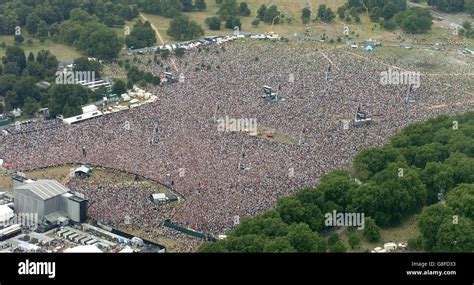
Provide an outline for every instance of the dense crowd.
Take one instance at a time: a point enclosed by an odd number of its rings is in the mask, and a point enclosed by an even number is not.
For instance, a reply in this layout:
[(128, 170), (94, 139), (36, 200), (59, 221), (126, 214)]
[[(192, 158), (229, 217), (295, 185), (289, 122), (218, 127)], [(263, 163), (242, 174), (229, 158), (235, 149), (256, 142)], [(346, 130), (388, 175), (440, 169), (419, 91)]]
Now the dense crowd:
[(90, 178), (74, 177), (68, 180), (67, 186), (73, 191), (80, 193), (88, 198), (88, 215), (90, 218), (90, 222), (95, 222), (125, 231), (154, 242), (162, 243), (162, 239), (172, 239), (174, 242), (170, 244), (165, 243), (167, 251), (178, 252), (185, 252), (194, 251), (205, 241), (163, 226), (164, 220), (172, 218), (175, 208), (179, 207), (179, 203), (156, 203), (151, 200), (150, 194), (159, 192), (160, 185), (156, 183), (140, 179), (123, 178), (123, 173), (112, 171), (116, 175), (110, 175), (106, 178), (99, 175), (93, 174)]
[(81, 193), (88, 199), (88, 214), (95, 220), (103, 224), (111, 226), (127, 225), (135, 229), (142, 228), (150, 229), (158, 226), (163, 220), (162, 213), (166, 211), (166, 205), (158, 205), (151, 200), (150, 195), (157, 190), (150, 185), (137, 182), (117, 182), (93, 177), (89, 179), (77, 178), (71, 178), (67, 186), (72, 190)]
[[(450, 81), (439, 78), (422, 77), (421, 87), (412, 92), (415, 103), (405, 104), (408, 85), (380, 85), (380, 75), (389, 67), (377, 61), (355, 56), (341, 49), (317, 50), (312, 43), (303, 42), (281, 43), (245, 41), (227, 44), (224, 51), (219, 47), (187, 53), (177, 64), (176, 75), (184, 74), (185, 82), (151, 87), (147, 90), (160, 97), (160, 101), (78, 124), (0, 136), (0, 157), (11, 163), (16, 170), (27, 170), (70, 163), (82, 163), (113, 168), (144, 176), (169, 186), (184, 196), (186, 202), (173, 213), (173, 222), (214, 234), (221, 234), (234, 227), (241, 217), (256, 215), (274, 206), (279, 197), (290, 195), (302, 187), (315, 185), (321, 175), (334, 169), (347, 166), (357, 152), (370, 146), (380, 146), (405, 125), (439, 115), (463, 112), (471, 107), (466, 102), (473, 99), (471, 94), (464, 92), (463, 81)], [(132, 187), (109, 184), (100, 186), (92, 183), (86, 187), (80, 186), (92, 204), (90, 213), (112, 223), (121, 221), (127, 213), (140, 223), (152, 226), (160, 224), (160, 211), (142, 194), (138, 194)], [(225, 117), (256, 119), (259, 127), (264, 127), (293, 138), (296, 142), (303, 138), (309, 143), (305, 146), (252, 137), (244, 133), (220, 133), (214, 119)], [(352, 128), (351, 122), (358, 108), (373, 118), (374, 124), (360, 128)], [(263, 85), (269, 85), (286, 100), (281, 102), (268, 102), (261, 99)], [(159, 75), (163, 68), (151, 62), (141, 67)], [(239, 165), (245, 165), (248, 170), (241, 170)], [(99, 194), (103, 190), (107, 197)]]

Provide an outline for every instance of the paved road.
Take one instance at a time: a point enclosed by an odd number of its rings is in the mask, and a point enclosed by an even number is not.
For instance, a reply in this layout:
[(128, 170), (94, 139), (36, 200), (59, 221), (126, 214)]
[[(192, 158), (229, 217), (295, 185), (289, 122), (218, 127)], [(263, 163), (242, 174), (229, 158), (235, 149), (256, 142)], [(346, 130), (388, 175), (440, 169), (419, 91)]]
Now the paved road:
[(417, 7), (428, 8), (433, 16), (433, 17), (442, 19), (450, 23), (458, 26), (462, 26), (462, 20), (458, 19), (451, 14), (441, 12), (433, 10), (434, 9), (429, 6), (428, 6), (416, 3), (408, 2), (408, 6), (413, 7)]

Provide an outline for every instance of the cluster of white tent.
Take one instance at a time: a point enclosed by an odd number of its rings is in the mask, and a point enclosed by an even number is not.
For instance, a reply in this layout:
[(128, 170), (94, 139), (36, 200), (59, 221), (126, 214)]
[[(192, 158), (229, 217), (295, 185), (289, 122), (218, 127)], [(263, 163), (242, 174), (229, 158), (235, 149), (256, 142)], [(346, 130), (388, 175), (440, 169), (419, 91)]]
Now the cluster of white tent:
[(269, 33), (253, 35), (250, 36), (251, 39), (265, 39), (276, 40), (280, 40), (283, 38), (277, 34), (271, 32)]
[[(165, 50), (172, 51), (178, 49), (191, 50), (200, 46), (203, 45), (215, 43), (217, 44), (221, 44), (238, 39), (246, 38), (244, 37), (246, 36), (237, 32), (233, 35), (229, 35), (225, 36), (224, 35), (208, 36), (203, 39), (197, 40), (188, 41), (177, 43), (171, 43), (153, 47), (148, 47), (139, 49), (129, 50), (129, 54), (134, 53), (139, 53), (139, 54), (155, 52), (159, 50)], [(250, 35), (250, 39), (261, 39), (280, 40), (283, 38), (277, 34), (271, 32), (269, 33), (260, 34), (254, 35)]]
[(134, 98), (137, 98), (141, 100), (148, 100), (154, 96), (153, 94), (142, 89), (136, 86), (133, 86), (133, 89), (128, 91), (126, 92), (128, 93), (121, 94), (121, 97), (123, 101), (130, 101)]
[[(128, 107), (116, 104), (116, 105), (107, 106), (107, 110), (103, 112), (99, 111), (98, 107), (94, 104), (90, 104), (82, 107), (83, 114), (75, 116), (68, 118), (63, 118), (63, 122), (70, 125), (73, 124), (112, 113), (128, 109)], [(121, 94), (121, 98), (123, 102), (129, 102), (129, 107), (132, 108), (158, 100), (158, 97), (134, 85), (133, 89), (128, 91), (127, 93)], [(105, 97), (103, 101), (104, 103), (107, 101)]]
[(66, 249), (62, 252), (67, 253), (102, 253), (102, 250), (101, 250), (97, 247), (94, 245), (80, 245), (78, 246)]
[(159, 48), (157, 49), (164, 50), (166, 49), (170, 51), (177, 49), (191, 50), (200, 46), (204, 44), (209, 44), (213, 43), (220, 44), (238, 39), (246, 37), (243, 35), (239, 35), (225, 36), (219, 35), (217, 36), (212, 36), (206, 37), (202, 40), (200, 40), (188, 41), (175, 44), (168, 44), (157, 47)]
[(190, 50), (198, 47), (209, 42), (205, 40), (197, 40), (193, 41), (188, 41), (180, 43), (172, 43), (159, 46), (149, 47), (137, 49), (129, 50), (129, 55), (132, 53), (144, 54), (145, 53), (154, 53), (160, 50), (167, 50), (171, 52), (172, 51), (178, 49)]
[(407, 243), (403, 242), (399, 243), (389, 242), (390, 243), (385, 243), (383, 247), (379, 247), (373, 248), (375, 249), (370, 252), (374, 253), (386, 253), (399, 249), (403, 250), (406, 249), (407, 245)]

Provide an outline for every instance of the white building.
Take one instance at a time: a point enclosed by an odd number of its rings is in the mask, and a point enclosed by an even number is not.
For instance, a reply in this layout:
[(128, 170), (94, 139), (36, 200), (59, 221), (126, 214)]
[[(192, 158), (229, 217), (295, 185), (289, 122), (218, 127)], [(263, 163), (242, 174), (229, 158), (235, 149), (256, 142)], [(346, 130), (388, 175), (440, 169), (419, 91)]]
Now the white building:
[(384, 245), (384, 249), (388, 251), (392, 251), (397, 249), (397, 244), (392, 242), (388, 243), (385, 243)]
[(6, 205), (0, 205), (0, 225), (5, 224), (6, 224), (14, 217), (14, 213), (12, 209)]
[(151, 194), (151, 197), (152, 201), (156, 203), (165, 202), (168, 200), (165, 194), (161, 193), (153, 193), (155, 194)]
[(78, 246), (64, 250), (63, 252), (66, 253), (102, 253), (102, 252), (99, 248), (94, 245), (80, 245), (82, 246)]

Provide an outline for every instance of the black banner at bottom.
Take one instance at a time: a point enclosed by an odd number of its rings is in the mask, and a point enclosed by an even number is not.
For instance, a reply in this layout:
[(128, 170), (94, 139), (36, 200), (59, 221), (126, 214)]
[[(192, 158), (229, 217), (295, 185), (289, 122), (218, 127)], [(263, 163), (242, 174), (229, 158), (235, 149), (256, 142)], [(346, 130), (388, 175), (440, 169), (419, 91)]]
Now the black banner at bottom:
[(308, 278), (313, 282), (326, 280), (351, 282), (357, 284), (361, 282), (379, 283), (389, 281), (399, 284), (474, 284), (474, 253), (456, 254), (399, 254), (395, 253), (385, 254), (124, 254), (83, 254), (79, 253), (61, 254), (0, 254), (0, 285), (40, 283), (37, 284), (56, 284), (73, 281), (74, 283), (95, 281), (90, 284), (97, 284), (102, 280), (109, 284), (116, 281), (122, 284), (125, 280), (131, 278), (140, 284), (150, 279), (154, 280), (179, 277), (180, 281), (214, 280), (221, 283), (234, 282), (239, 279), (255, 281), (259, 279), (265, 280), (265, 284), (272, 282), (281, 283), (281, 278), (307, 282)]

